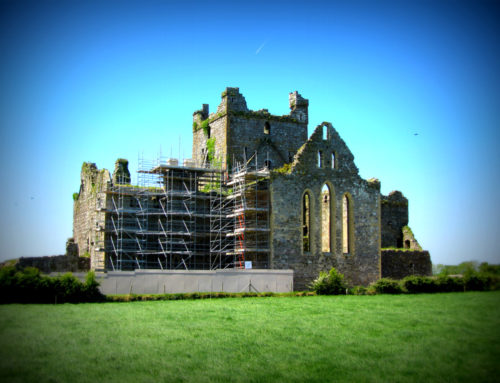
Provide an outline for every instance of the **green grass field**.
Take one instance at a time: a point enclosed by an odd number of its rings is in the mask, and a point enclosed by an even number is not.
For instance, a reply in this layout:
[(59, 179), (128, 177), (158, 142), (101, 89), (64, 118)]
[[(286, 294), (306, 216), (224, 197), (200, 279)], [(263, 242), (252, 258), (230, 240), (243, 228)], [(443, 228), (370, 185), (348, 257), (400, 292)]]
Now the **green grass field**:
[(65, 305), (0, 305), (0, 382), (107, 382), (238, 381), (323, 382), (328, 381), (351, 382), (492, 382), (500, 379), (500, 292), (475, 293), (471, 292), (427, 295), (328, 296), (306, 297), (226, 299)]

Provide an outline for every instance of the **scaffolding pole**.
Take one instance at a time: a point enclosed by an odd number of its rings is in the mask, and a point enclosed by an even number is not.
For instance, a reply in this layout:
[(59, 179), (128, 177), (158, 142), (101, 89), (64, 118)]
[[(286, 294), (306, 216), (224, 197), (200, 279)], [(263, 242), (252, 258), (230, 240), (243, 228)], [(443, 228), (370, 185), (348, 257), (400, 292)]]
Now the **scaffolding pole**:
[(245, 261), (252, 261), (253, 268), (269, 268), (269, 170), (249, 168), (248, 163), (235, 165), (231, 174), (224, 170), (206, 166), (197, 167), (192, 161), (186, 159), (181, 167), (176, 159), (164, 159), (160, 157), (155, 161), (149, 161), (139, 158), (137, 185), (125, 184), (122, 179), (112, 184), (108, 191), (105, 222), (95, 222), (105, 232), (103, 249), (106, 255), (106, 266), (107, 270), (158, 269), (169, 270), (176, 269), (201, 270), (245, 267)]

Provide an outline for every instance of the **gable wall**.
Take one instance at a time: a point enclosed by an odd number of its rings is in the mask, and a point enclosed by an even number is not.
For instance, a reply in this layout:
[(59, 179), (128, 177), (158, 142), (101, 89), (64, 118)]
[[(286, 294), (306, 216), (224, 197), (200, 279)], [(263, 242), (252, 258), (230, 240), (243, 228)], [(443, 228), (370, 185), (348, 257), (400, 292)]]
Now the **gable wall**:
[[(320, 271), (327, 271), (334, 266), (344, 275), (350, 285), (367, 285), (380, 277), (380, 185), (377, 181), (369, 182), (361, 179), (353, 162), (353, 157), (348, 148), (332, 127), (328, 123), (329, 138), (324, 141), (318, 128), (298, 154), (290, 174), (273, 172), (271, 180), (271, 260), (272, 268), (285, 269), (295, 269), (294, 289), (305, 289), (310, 282), (317, 277)], [(333, 247), (329, 253), (322, 252), (322, 195), (321, 190), (325, 182), (329, 184), (332, 202), (332, 241)], [(353, 239), (353, 250), (348, 254), (343, 254), (343, 238), (342, 234), (343, 224), (342, 211), (343, 197), (347, 192), (350, 197), (352, 207)], [(311, 195), (310, 252), (304, 251), (302, 240), (302, 199), (307, 190)], [(317, 153), (319, 149), (324, 153), (335, 152), (337, 168), (333, 169), (326, 161), (323, 168), (317, 167)]]

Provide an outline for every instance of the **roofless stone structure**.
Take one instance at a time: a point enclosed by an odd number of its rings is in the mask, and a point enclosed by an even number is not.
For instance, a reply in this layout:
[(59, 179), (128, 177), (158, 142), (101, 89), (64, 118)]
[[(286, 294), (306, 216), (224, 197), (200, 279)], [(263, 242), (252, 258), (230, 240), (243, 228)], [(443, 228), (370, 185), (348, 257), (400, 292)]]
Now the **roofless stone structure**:
[(408, 226), (408, 200), (399, 192), (393, 192), (388, 196), (381, 195), (378, 179), (361, 179), (352, 153), (331, 123), (325, 122), (316, 127), (311, 136), (307, 136), (309, 101), (296, 92), (289, 94), (290, 113), (282, 116), (271, 115), (266, 109), (257, 111), (249, 110), (245, 99), (238, 88), (227, 88), (222, 94), (221, 103), (212, 114), (206, 104), (193, 114), (193, 157), (179, 164), (177, 158), (139, 164), (138, 185), (131, 185), (127, 159), (117, 160), (113, 175), (91, 163), (83, 163), (80, 192), (74, 198), (74, 239), (80, 255), (90, 254), (91, 268), (97, 271), (151, 269), (177, 270), (264, 269), (293, 269), (294, 289), (303, 289), (321, 272), (334, 267), (344, 274), (351, 285), (366, 285), (383, 276), (427, 275), (431, 273), (430, 253), (422, 250)]

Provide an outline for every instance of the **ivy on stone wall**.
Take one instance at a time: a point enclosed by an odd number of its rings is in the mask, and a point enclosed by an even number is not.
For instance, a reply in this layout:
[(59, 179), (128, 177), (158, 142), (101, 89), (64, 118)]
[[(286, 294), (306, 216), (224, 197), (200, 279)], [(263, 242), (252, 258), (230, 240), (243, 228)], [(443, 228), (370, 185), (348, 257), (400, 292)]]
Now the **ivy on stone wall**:
[(371, 178), (367, 180), (369, 186), (376, 189), (380, 190), (380, 181), (376, 178)]
[(292, 169), (292, 163), (285, 163), (282, 167), (275, 169), (272, 170), (273, 173), (282, 174), (290, 174)]
[(212, 164), (215, 158), (215, 141), (216, 143), (215, 137), (211, 137), (213, 138), (208, 139), (206, 144), (207, 150), (207, 158), (209, 163)]
[(208, 136), (208, 125), (218, 119), (227, 115), (243, 118), (250, 119), (262, 119), (270, 121), (287, 122), (296, 123), (300, 123), (297, 119), (288, 115), (278, 116), (270, 114), (267, 110), (255, 111), (248, 110), (250, 111), (230, 111), (222, 112), (218, 113), (211, 117), (204, 120), (199, 124), (195, 121), (193, 124), (193, 132), (197, 132), (202, 128), (206, 136)]
[(201, 125), (201, 129), (202, 129), (206, 137), (210, 136), (209, 135), (208, 133), (209, 129), (209, 120), (207, 119), (203, 121), (202, 121)]
[(420, 250), (411, 249), (407, 248), (399, 248), (394, 246), (390, 246), (388, 247), (383, 247), (382, 246), (381, 251), (392, 251), (405, 252), (412, 253), (420, 251)]
[(226, 113), (224, 113), (220, 112), (211, 117), (206, 119), (202, 121), (200, 125), (195, 121), (194, 123), (193, 121), (193, 132), (200, 131), (198, 130), (203, 129), (206, 136), (208, 136), (208, 130), (209, 124), (213, 122), (222, 117), (226, 116)]
[(229, 111), (228, 114), (233, 116), (245, 118), (260, 119), (271, 120), (269, 121), (289, 122), (298, 123), (299, 121), (297, 119), (287, 115), (280, 116), (272, 115), (268, 111), (265, 110), (261, 111)]
[(410, 236), (414, 237), (414, 235), (410, 227), (409, 226), (405, 226), (402, 228), (403, 234), (411, 235)]

